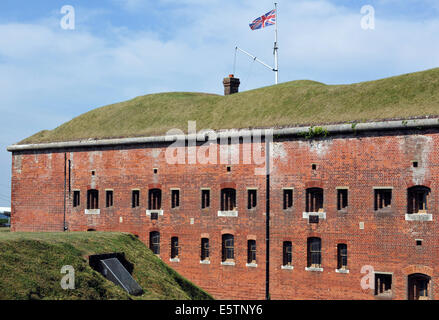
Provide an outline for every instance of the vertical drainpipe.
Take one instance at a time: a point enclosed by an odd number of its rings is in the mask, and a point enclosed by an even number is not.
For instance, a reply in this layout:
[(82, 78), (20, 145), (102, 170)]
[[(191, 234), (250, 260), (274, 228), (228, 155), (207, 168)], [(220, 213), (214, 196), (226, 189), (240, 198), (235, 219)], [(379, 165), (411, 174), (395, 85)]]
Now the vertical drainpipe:
[(270, 300), (270, 285), (269, 281), (270, 279), (269, 270), (270, 262), (269, 264), (270, 252), (270, 161), (270, 145), (269, 140), (265, 134), (266, 169), (266, 291), (266, 300)]
[(68, 154), (64, 153), (64, 207), (63, 224), (63, 230), (65, 233), (66, 229), (66, 186), (67, 188), (66, 184), (67, 176), (66, 178), (67, 172), (66, 173), (67, 161), (67, 155)]

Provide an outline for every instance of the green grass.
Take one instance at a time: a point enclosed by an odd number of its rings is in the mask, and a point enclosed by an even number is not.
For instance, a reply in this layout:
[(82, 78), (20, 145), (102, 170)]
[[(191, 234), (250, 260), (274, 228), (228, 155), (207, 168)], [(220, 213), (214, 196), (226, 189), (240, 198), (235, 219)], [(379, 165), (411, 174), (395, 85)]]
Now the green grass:
[(217, 129), (295, 126), (370, 121), (384, 119), (401, 119), (439, 115), (439, 68), (380, 80), (349, 85), (328, 85), (311, 81), (293, 81), (227, 96), (196, 93), (165, 93), (142, 96), (131, 100), (99, 108), (86, 113), (50, 131), (42, 131), (20, 142), (21, 144), (76, 140), (94, 138), (111, 138), (144, 136), (164, 134), (171, 128), (177, 128), (187, 132), (187, 121), (197, 120), (197, 129)]
[[(159, 299), (211, 299), (211, 296), (178, 274), (159, 259), (140, 241), (131, 234), (95, 232), (83, 233), (15, 233), (0, 229), (0, 300), (31, 299), (48, 299), (52, 300), (65, 299), (85, 299), (89, 300), (102, 299), (146, 299), (150, 300)], [(88, 256), (94, 254), (110, 253), (113, 252), (124, 252), (127, 260), (134, 264), (133, 277), (146, 292), (139, 297), (129, 296), (124, 290), (106, 279), (88, 266)], [(72, 265), (75, 270), (76, 281), (74, 290), (63, 290), (59, 284), (63, 276), (60, 272), (63, 265)]]

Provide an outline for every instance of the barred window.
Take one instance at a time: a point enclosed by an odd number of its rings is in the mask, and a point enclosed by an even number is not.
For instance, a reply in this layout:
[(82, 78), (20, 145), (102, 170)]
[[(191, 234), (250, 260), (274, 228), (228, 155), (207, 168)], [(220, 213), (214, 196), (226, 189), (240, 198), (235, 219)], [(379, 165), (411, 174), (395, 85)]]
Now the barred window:
[(231, 188), (221, 189), (221, 211), (232, 211), (236, 209), (236, 190)]
[(374, 196), (374, 209), (375, 211), (386, 208), (390, 208), (391, 207), (392, 197), (392, 190), (390, 189), (375, 189)]
[(257, 204), (257, 190), (253, 189), (249, 190), (248, 191), (248, 209), (251, 209), (256, 208)]
[(408, 189), (408, 195), (407, 199), (408, 199), (407, 209), (407, 213), (411, 214), (414, 213), (427, 213), (428, 208), (427, 205), (427, 200), (431, 190), (430, 188), (422, 186), (415, 186)]
[(323, 210), (323, 199), (324, 201), (323, 193), (323, 189), (319, 188), (310, 188), (306, 190), (306, 212), (318, 212)]
[(87, 209), (99, 209), (99, 194), (98, 190), (92, 189), (87, 191)]
[(151, 189), (149, 190), (148, 209), (151, 210), (159, 210), (163, 207), (161, 205), (162, 193), (160, 189)]

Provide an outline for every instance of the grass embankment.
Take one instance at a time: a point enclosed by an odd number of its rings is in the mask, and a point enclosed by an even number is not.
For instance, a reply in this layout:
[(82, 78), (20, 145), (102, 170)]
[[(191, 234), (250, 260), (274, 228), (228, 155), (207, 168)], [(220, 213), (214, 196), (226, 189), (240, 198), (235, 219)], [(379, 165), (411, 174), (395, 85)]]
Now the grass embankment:
[(236, 128), (279, 127), (368, 121), (384, 119), (404, 119), (408, 118), (439, 115), (439, 68), (375, 81), (347, 85), (328, 85), (311, 81), (293, 81), (227, 96), (196, 93), (165, 93), (142, 96), (131, 100), (99, 108), (86, 113), (50, 131), (42, 131), (20, 142), (21, 144), (66, 141), (85, 139), (132, 137), (165, 134), (170, 128), (178, 128), (187, 133), (188, 120), (197, 120), (197, 130), (210, 128), (214, 130)]
[[(132, 299), (211, 299), (211, 296), (178, 274), (159, 259), (140, 241), (131, 234), (94, 232), (84, 233), (12, 233), (5, 229), (0, 229), (0, 299)], [(106, 279), (88, 266), (88, 256), (94, 254), (111, 253), (114, 252), (124, 252), (127, 260), (134, 264), (133, 276), (146, 293), (139, 297), (129, 296), (124, 290)], [(70, 265), (75, 268), (75, 290), (63, 290), (59, 284), (63, 276), (60, 272), (63, 265)]]

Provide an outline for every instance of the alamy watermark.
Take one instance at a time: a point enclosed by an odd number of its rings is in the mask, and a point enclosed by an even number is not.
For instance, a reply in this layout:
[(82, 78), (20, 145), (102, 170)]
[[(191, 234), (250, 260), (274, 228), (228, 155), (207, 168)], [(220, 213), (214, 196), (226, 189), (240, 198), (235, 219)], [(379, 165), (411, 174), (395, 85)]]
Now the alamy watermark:
[(69, 5), (64, 5), (61, 9), (60, 13), (64, 15), (61, 19), (60, 21), (60, 25), (63, 30), (75, 30), (75, 10), (73, 6)]
[(62, 277), (60, 284), (62, 289), (67, 290), (74, 290), (75, 288), (75, 271), (73, 267), (74, 266), (66, 265), (61, 268), (61, 274), (66, 274), (66, 275)]
[(364, 5), (361, 9), (360, 13), (364, 16), (361, 18), (361, 28), (364, 30), (375, 30), (375, 10), (373, 6), (369, 5)]

